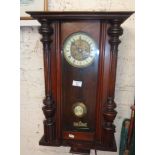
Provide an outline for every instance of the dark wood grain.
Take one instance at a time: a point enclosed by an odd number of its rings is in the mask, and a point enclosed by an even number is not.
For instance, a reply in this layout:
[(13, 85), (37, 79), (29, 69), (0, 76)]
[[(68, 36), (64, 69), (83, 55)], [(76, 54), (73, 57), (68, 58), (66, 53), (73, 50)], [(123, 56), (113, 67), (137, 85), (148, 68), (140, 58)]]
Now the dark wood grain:
[[(94, 132), (76, 132), (70, 131), (66, 131), (64, 132), (63, 133), (63, 137), (66, 141), (66, 139), (70, 139), (71, 141), (71, 139), (78, 140), (88, 141), (93, 142), (94, 140)], [(74, 138), (68, 136), (70, 135), (70, 134), (74, 136)]]
[(42, 34), (42, 38), (41, 41), (43, 44), (43, 49), (44, 63), (44, 67), (45, 85), (45, 95), (46, 95), (44, 100), (43, 101), (44, 105), (42, 109), (46, 118), (46, 120), (44, 120), (44, 141), (49, 142), (51, 142), (55, 140), (55, 131), (56, 133), (55, 124), (55, 118), (54, 120), (56, 106), (55, 105), (52, 94), (52, 90), (51, 71), (51, 44), (52, 40), (51, 39), (51, 35), (53, 34), (53, 30), (50, 26), (50, 21), (46, 19), (42, 19), (41, 21), (40, 19), (41, 25), (41, 26), (39, 30), (40, 34)]
[(87, 11), (81, 12), (82, 11), (77, 12), (69, 11), (61, 12), (57, 11), (53, 12), (54, 11), (50, 12), (51, 11), (46, 12), (38, 11), (39, 12), (35, 11), (27, 11), (29, 12), (25, 12), (29, 14), (34, 18), (36, 19), (43, 18), (44, 18), (52, 20), (101, 20), (108, 21), (112, 19), (120, 19), (122, 23), (123, 22), (130, 16), (135, 12), (133, 11), (127, 11), (111, 12), (100, 12), (102, 11), (98, 12), (92, 12), (94, 11), (89, 12)]
[(110, 58), (109, 71), (109, 75), (108, 92), (108, 97), (104, 108), (103, 115), (105, 121), (104, 121), (103, 125), (106, 135), (106, 141), (104, 141), (104, 146), (105, 144), (108, 148), (112, 144), (111, 139), (114, 139), (115, 126), (113, 123), (114, 120), (116, 116), (117, 112), (115, 111), (116, 105), (115, 101), (114, 101), (115, 83), (116, 77), (116, 73), (117, 59), (118, 45), (119, 45), (121, 41), (119, 40), (119, 36), (123, 34), (123, 30), (120, 26), (121, 23), (120, 20), (116, 19), (113, 19), (110, 23), (111, 25), (108, 30), (108, 34), (110, 38), (109, 40), (110, 46)]
[[(123, 32), (121, 25), (133, 12), (28, 12), (33, 18), (38, 20), (41, 24), (40, 31), (42, 38), (44, 57), (45, 92), (45, 95), (43, 111), (46, 118), (44, 122), (44, 135), (40, 141), (40, 145), (53, 146), (71, 146), (71, 152), (76, 153), (84, 152), (89, 155), (90, 149), (95, 149), (109, 151), (116, 151), (117, 149), (114, 135), (115, 131), (115, 126), (113, 123), (117, 113), (115, 110), (116, 106), (114, 99), (116, 74), (117, 60), (118, 46), (120, 43), (119, 37)], [(63, 53), (63, 46), (66, 38), (76, 32), (84, 32), (88, 34), (96, 41), (99, 51), (99, 52), (94, 61), (91, 65), (85, 68), (77, 68), (70, 65), (65, 59)], [(72, 107), (75, 102), (84, 102), (89, 112), (81, 119), (74, 116), (72, 111)], [(73, 127), (73, 122), (80, 120), (88, 123), (88, 129), (86, 130)], [(72, 80), (83, 81), (83, 87), (72, 87)], [(74, 139), (70, 138), (68, 134), (74, 134)]]

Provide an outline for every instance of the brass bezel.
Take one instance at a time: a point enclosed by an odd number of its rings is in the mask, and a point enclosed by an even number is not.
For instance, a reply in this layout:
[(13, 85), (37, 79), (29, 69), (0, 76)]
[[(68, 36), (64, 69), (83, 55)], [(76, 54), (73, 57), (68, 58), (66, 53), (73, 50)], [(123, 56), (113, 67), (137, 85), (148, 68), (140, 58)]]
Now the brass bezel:
[(81, 32), (77, 32), (73, 33), (66, 38), (63, 45), (63, 54), (65, 58), (65, 59), (71, 66), (79, 68), (84, 68), (90, 65), (94, 62), (95, 58), (95, 55), (93, 59), (90, 63), (89, 63), (85, 65), (79, 65), (81, 66), (77, 65), (76, 65), (70, 62), (67, 57), (66, 57), (64, 48), (66, 45), (68, 41), (69, 40), (71, 40), (69, 39), (75, 35), (81, 34), (87, 36), (88, 37), (94, 42), (95, 46), (95, 51), (94, 49), (95, 53), (96, 56), (98, 49), (97, 43), (88, 33), (80, 31)]

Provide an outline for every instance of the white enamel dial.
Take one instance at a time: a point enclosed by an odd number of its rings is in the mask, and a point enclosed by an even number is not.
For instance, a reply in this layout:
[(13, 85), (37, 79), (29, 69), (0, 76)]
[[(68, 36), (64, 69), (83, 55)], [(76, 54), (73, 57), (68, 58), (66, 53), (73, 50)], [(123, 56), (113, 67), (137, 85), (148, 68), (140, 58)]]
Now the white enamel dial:
[(95, 43), (94, 39), (85, 33), (81, 32), (77, 32), (79, 33), (75, 33), (68, 37), (64, 44), (63, 50), (65, 59), (66, 59), (69, 64), (75, 67), (80, 67), (78, 68), (86, 67), (93, 63), (96, 54), (98, 49), (97, 48), (96, 41)]

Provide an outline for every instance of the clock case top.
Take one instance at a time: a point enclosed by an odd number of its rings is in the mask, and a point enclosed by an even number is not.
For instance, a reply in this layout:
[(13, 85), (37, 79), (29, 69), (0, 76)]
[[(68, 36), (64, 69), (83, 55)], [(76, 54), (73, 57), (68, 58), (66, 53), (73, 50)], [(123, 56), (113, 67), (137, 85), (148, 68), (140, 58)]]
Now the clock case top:
[[(43, 44), (44, 60), (45, 89), (45, 95), (43, 111), (46, 119), (44, 121), (44, 134), (40, 142), (41, 145), (54, 146), (59, 146), (63, 145), (72, 146), (71, 152), (76, 152), (78, 150), (86, 148), (88, 149), (95, 148), (100, 150), (111, 151), (117, 151), (114, 135), (115, 129), (113, 122), (116, 116), (117, 112), (115, 111), (116, 105), (114, 98), (115, 85), (116, 71), (117, 58), (118, 46), (120, 42), (119, 37), (124, 32), (120, 25), (130, 16), (135, 12), (132, 11), (128, 12), (124, 11), (122, 12), (26, 12), (29, 14), (35, 19), (37, 19), (41, 24), (39, 31), (42, 36), (41, 40)], [(83, 134), (79, 132), (74, 133), (70, 132), (68, 133), (62, 131), (62, 120), (61, 116), (62, 110), (62, 77), (61, 46), (60, 42), (61, 38), (61, 24), (64, 22), (80, 22), (83, 21), (89, 21), (94, 22), (96, 21), (100, 23), (99, 52), (100, 50), (99, 59), (98, 70), (97, 101), (98, 103), (96, 109), (96, 130), (93, 135), (89, 133)], [(69, 134), (74, 135), (78, 139), (75, 141), (68, 137)], [(103, 93), (107, 93), (107, 97), (105, 99)], [(54, 24), (53, 28), (52, 29), (51, 24)], [(108, 58), (104, 57), (108, 54)]]
[(119, 19), (122, 24), (128, 17), (129, 17), (135, 12), (133, 11), (125, 11), (115, 12), (117, 11), (110, 12), (104, 11), (106, 12), (90, 12), (86, 11), (82, 12), (74, 11), (66, 11), (62, 12), (58, 11), (45, 11), (47, 12), (41, 11), (27, 11), (27, 13), (31, 15), (33, 18), (38, 20), (41, 19), (59, 20), (91, 20), (104, 20), (110, 21), (114, 19)]

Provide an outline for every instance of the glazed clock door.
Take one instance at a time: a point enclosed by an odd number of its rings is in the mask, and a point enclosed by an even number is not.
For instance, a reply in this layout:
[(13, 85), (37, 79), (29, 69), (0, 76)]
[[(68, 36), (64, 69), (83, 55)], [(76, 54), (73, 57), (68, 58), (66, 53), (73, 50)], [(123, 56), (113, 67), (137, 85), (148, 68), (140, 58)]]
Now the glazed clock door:
[(100, 26), (99, 22), (95, 21), (91, 22), (92, 21), (87, 21), (83, 22), (79, 21), (77, 22), (63, 22), (61, 25), (61, 37), (62, 59), (62, 112), (63, 134), (63, 139), (85, 140), (89, 140), (93, 141), (93, 139), (95, 132), (95, 127), (96, 105), (96, 98), (98, 74), (99, 49), (99, 34)]

